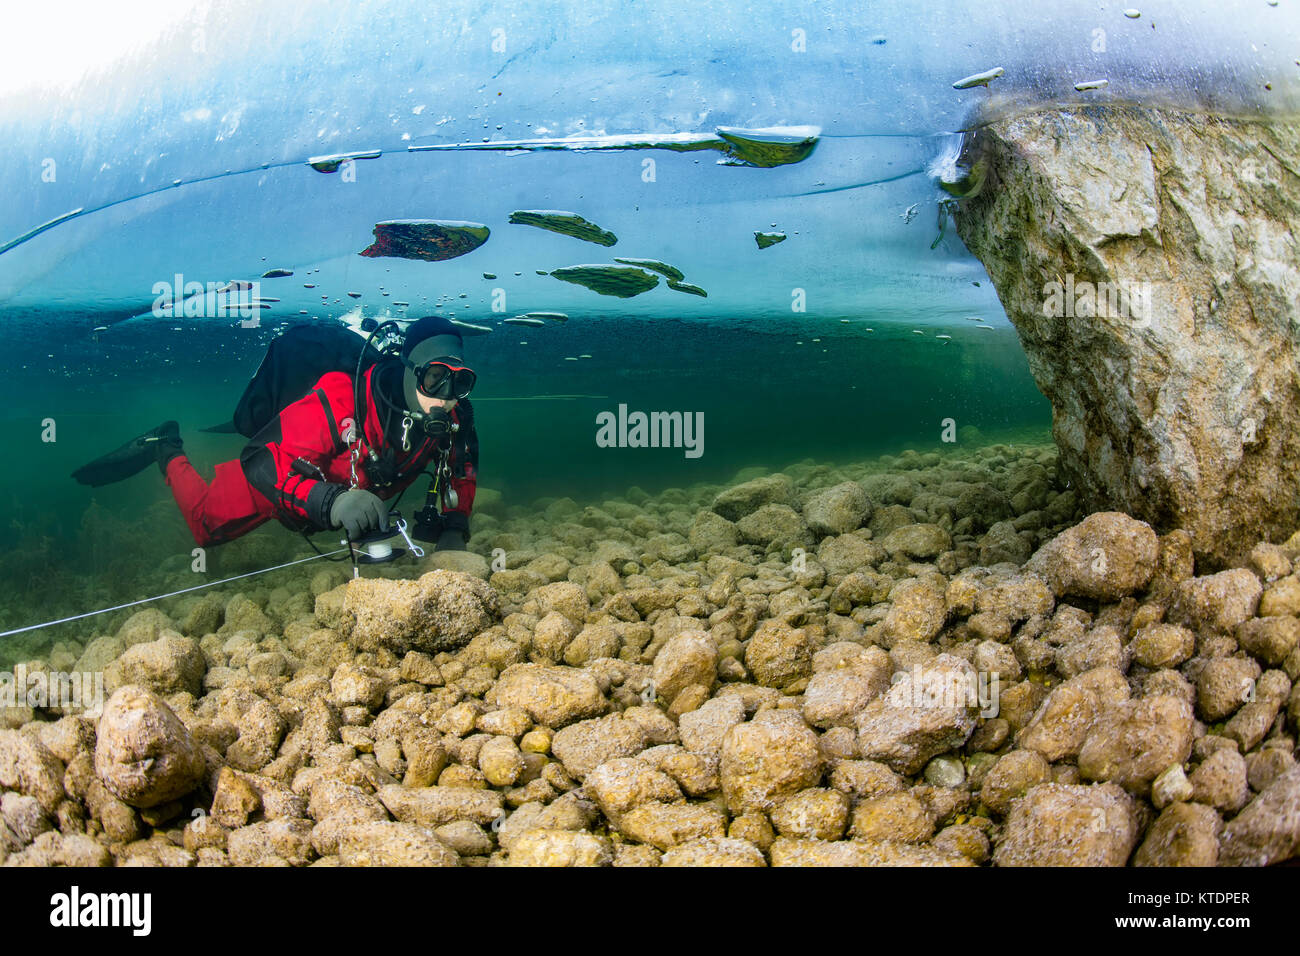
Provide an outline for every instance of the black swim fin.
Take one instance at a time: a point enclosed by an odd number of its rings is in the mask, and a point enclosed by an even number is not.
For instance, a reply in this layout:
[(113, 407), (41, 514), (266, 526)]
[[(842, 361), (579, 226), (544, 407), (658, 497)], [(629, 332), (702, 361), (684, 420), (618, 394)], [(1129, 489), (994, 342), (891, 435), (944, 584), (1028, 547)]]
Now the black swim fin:
[(202, 432), (209, 433), (232, 434), (237, 434), (238, 430), (233, 421), (200, 429)]
[(165, 453), (169, 457), (181, 450), (178, 422), (168, 421), (128, 442), (116, 450), (98, 458), (73, 472), (72, 477), (81, 484), (96, 487), (114, 483), (134, 475), (161, 459)]

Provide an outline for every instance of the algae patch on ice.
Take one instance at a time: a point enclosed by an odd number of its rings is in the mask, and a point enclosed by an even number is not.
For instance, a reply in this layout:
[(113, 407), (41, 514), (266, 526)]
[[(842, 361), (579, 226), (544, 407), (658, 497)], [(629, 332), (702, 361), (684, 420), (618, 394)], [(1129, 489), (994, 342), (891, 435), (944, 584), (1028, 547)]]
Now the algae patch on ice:
[(395, 257), (433, 261), (441, 261), (465, 255), (482, 245), (490, 235), (490, 229), (483, 224), (459, 221), (421, 220), (392, 220), (377, 223), (374, 228), (375, 242), (358, 254), (368, 257)]
[(337, 172), (341, 165), (347, 162), (363, 159), (372, 159), (379, 158), (382, 154), (382, 150), (374, 149), (312, 157), (307, 160), (306, 164), (318, 172), (327, 173)]
[(696, 285), (676, 279), (668, 279), (667, 284), (670, 289), (703, 297), (707, 297), (707, 292), (702, 288)]
[(998, 67), (965, 77), (953, 83), (951, 88), (959, 90), (969, 89), (981, 86), (987, 87), (991, 81), (1004, 75), (1005, 71), (1003, 67)]
[(784, 232), (755, 232), (754, 237), (759, 249), (764, 249), (784, 241), (788, 238)]
[(820, 129), (811, 126), (748, 129), (729, 127), (718, 127), (717, 134), (725, 143), (725, 158), (719, 162), (724, 165), (739, 165), (764, 168), (769, 168), (801, 162), (811, 154), (819, 141)]
[(463, 331), (462, 335), (481, 335), (490, 333), (492, 331), (491, 327), (467, 322), (453, 318), (448, 321)]
[(671, 279), (680, 281), (684, 279), (684, 273), (676, 267), (658, 260), (644, 258), (616, 257), (614, 261), (623, 264), (648, 269), (659, 273)]
[(552, 270), (551, 275), (558, 279), (587, 287), (600, 294), (626, 298), (633, 297), (657, 286), (660, 277), (637, 267), (604, 264), (583, 264)]
[(509, 223), (528, 225), (609, 247), (617, 243), (617, 238), (613, 233), (602, 229), (576, 213), (556, 210), (519, 210), (511, 213)]

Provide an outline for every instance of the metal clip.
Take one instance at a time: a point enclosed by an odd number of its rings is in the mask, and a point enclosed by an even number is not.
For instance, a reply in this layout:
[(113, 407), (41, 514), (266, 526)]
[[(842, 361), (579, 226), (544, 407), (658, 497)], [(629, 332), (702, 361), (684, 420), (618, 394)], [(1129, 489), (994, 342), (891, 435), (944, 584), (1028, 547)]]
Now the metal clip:
[(353, 447), (350, 459), (350, 467), (351, 483), (350, 487), (353, 489), (357, 488), (359, 483), (356, 468), (356, 464), (360, 455), (360, 450), (359, 445)]
[(451, 482), (452, 474), (450, 466), (450, 454), (445, 454), (442, 459), (439, 470), (440, 479), (439, 484), (444, 505), (446, 510), (456, 509), (458, 503), (458, 495)]
[(414, 542), (407, 532), (407, 522), (403, 519), (398, 519), (395, 524), (397, 530), (405, 540), (412, 554), (417, 557), (425, 557), (425, 551), (418, 545)]
[(408, 436), (409, 430), (413, 424), (412, 418), (407, 415), (402, 418), (402, 429), (401, 442), (403, 452), (410, 452), (410, 446)]

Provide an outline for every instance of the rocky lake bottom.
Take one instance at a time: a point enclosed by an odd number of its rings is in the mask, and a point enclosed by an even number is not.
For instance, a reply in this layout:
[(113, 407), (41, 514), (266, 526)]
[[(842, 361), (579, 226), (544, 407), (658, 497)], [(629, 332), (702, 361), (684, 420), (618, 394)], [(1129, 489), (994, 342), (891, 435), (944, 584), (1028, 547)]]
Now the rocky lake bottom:
[[(521, 508), (480, 490), (469, 550), (351, 571), (319, 562), (161, 601), (113, 620), (92, 618), (52, 643), (38, 631), (6, 640), (5, 667), (46, 687), (47, 699), (0, 707), (0, 860), (7, 866), (653, 865), (1263, 866), (1300, 855), (1300, 689), (1300, 537), (1257, 545), (1237, 568), (1197, 568), (1187, 533), (1160, 533), (1121, 512), (1086, 514), (1060, 478), (1052, 445), (999, 445), (832, 465), (805, 460), (778, 473), (746, 468), (730, 482), (650, 493), (636, 489), (593, 505), (552, 497)], [(213, 569), (233, 574), (284, 559), (297, 540), (280, 532), (215, 549)], [(103, 709), (66, 693), (79, 674), (102, 680)], [(183, 587), (184, 570), (162, 567), (155, 582)]]

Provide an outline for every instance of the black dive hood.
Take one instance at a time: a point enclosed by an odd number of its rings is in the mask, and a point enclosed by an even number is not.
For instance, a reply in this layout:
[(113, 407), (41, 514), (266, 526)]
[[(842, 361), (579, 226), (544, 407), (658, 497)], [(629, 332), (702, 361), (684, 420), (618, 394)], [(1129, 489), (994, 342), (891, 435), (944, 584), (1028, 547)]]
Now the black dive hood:
[(464, 365), (462, 337), (451, 322), (440, 316), (428, 316), (417, 321), (407, 330), (401, 356), (404, 364), (402, 388), (406, 414), (431, 438), (441, 438), (452, 431), (451, 415), (445, 408), (435, 408), (427, 413), (422, 409), (414, 371), (433, 360), (446, 360), (453, 365)]

